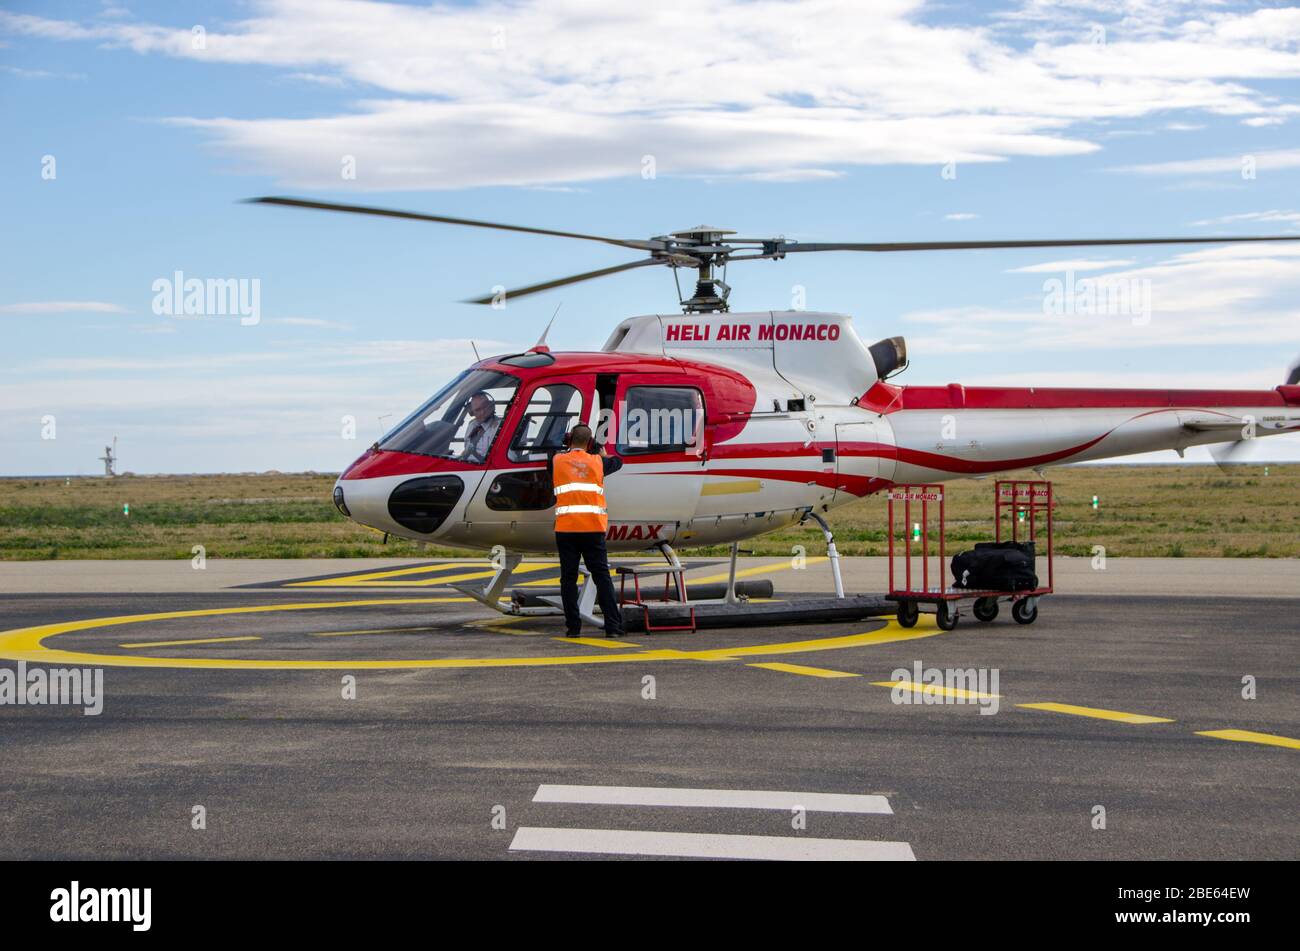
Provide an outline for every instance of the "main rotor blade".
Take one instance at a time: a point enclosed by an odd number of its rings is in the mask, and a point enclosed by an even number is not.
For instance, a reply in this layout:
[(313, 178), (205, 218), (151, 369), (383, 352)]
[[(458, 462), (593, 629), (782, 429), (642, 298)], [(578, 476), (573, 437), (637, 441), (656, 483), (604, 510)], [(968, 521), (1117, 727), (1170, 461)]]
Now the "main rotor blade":
[(586, 234), (498, 223), (382, 208), (282, 197), (259, 197), (246, 200), (247, 202), (379, 216), (432, 222), (586, 240), (639, 250), (661, 250), (664, 246), (663, 242), (618, 239)]
[(1230, 243), (1280, 241), (1300, 241), (1300, 235), (1281, 236), (1199, 237), (1096, 239), (955, 241), (919, 242), (855, 243), (780, 243), (776, 245), (778, 253), (825, 251), (858, 251), (877, 252), (943, 250), (1014, 248), (1040, 248), (1129, 245)]
[[(657, 259), (645, 259), (573, 275), (503, 292), (501, 296), (506, 301), (531, 294), (620, 272), (651, 265), (663, 265), (669, 262)], [(488, 304), (493, 303), (499, 295), (493, 294), (479, 298), (463, 301), (463, 303)]]

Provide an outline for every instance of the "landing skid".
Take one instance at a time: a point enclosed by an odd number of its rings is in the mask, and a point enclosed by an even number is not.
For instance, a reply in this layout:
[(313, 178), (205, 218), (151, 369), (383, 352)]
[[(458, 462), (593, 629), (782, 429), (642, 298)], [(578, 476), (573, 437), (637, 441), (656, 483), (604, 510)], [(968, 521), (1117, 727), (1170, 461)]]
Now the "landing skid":
[[(455, 589), (499, 613), (516, 616), (563, 616), (562, 599), (558, 596), (539, 596), (546, 606), (525, 607), (508, 600), (503, 604), (501, 597), (513, 573), (523, 559), (523, 553), (506, 553), (497, 566), (492, 577), (482, 586), (464, 583), (450, 585)], [(596, 590), (591, 578), (588, 574), (579, 590), (579, 612), (583, 620), (597, 626), (603, 625), (603, 620), (595, 615)]]
[[(450, 586), (498, 613), (514, 616), (563, 616), (563, 598), (554, 594), (538, 594), (534, 597), (542, 605), (522, 605), (513, 599), (501, 600), (511, 577), (523, 559), (523, 554), (505, 552), (496, 566), (492, 577), (482, 585), (461, 583)], [(747, 596), (738, 596), (736, 592), (737, 563), (740, 543), (730, 545), (728, 578), (724, 596), (720, 598), (690, 599), (690, 603), (699, 606), (722, 606), (738, 609), (748, 601)], [(583, 620), (597, 626), (603, 625), (603, 619), (596, 614), (596, 589), (590, 575), (586, 575), (579, 591), (579, 613)], [(829, 526), (815, 513), (808, 511), (803, 518), (817, 521), (826, 537), (835, 587), (835, 600), (845, 600), (838, 556)], [(674, 549), (665, 541), (656, 546), (670, 568), (681, 568), (682, 564)]]
[(520, 612), (501, 606), (501, 597), (511, 576), (523, 559), (522, 553), (512, 553), (506, 552), (500, 563), (496, 565), (494, 575), (482, 586), (463, 583), (450, 585), (455, 589), (494, 610), (504, 614), (515, 614)]

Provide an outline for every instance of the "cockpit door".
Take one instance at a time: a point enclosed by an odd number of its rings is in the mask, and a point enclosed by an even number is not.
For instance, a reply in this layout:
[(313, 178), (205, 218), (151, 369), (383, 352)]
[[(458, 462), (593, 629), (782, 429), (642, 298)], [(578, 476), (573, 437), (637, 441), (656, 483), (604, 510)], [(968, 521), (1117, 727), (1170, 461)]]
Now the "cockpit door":
[(569, 376), (545, 379), (526, 385), (505, 423), (502, 437), (493, 446), (488, 478), (483, 479), (466, 511), (476, 541), (535, 550), (546, 547), (553, 535), (554, 495), (547, 467), (548, 456), (562, 448), (565, 435), (577, 422), (589, 420), (593, 403), (593, 376)]

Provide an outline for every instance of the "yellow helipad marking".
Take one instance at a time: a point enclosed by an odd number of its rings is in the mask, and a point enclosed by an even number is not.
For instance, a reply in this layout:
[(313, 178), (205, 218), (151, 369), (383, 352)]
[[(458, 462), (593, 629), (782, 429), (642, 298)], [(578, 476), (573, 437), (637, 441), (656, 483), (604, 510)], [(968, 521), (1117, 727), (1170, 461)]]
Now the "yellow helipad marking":
[(473, 568), (482, 568), (482, 563), (463, 563), (457, 562), (434, 565), (425, 565), (348, 575), (331, 578), (293, 582), (288, 586), (301, 586), (324, 585), (335, 583), (369, 581), (451, 569)]
[(165, 657), (95, 653), (46, 647), (43, 641), (68, 633), (151, 621), (290, 611), (305, 611), (360, 607), (471, 602), (469, 597), (355, 599), (351, 600), (201, 609), (98, 618), (36, 626), (0, 632), (0, 659), (36, 663), (123, 667), (281, 670), (536, 667), (588, 664), (682, 660), (716, 661), (734, 657), (769, 656), (839, 649), (911, 640), (939, 635), (944, 632), (924, 620), (916, 628), (905, 629), (892, 622), (881, 629), (854, 635), (698, 651), (654, 650), (607, 652), (601, 654), (517, 657), (302, 660), (207, 657)]
[(260, 636), (233, 636), (229, 637), (217, 637), (181, 640), (177, 640), (146, 642), (133, 642), (119, 644), (120, 648), (147, 648), (233, 642), (242, 641), (252, 641), (261, 640)]
[(486, 579), (494, 575), (496, 571), (488, 569), (432, 578), (425, 578), (404, 580), (356, 581), (344, 579), (331, 579), (327, 581), (316, 581), (291, 584), (285, 587), (307, 586), (312, 587), (392, 588), (408, 588), (446, 586), (456, 582)]
[(1171, 719), (1103, 709), (1091, 708), (1051, 702), (1040, 703), (1016, 704), (1020, 707), (1109, 720), (1134, 724), (1146, 724), (1175, 722)]
[(545, 616), (533, 615), (503, 615), (497, 617), (467, 622), (467, 626), (486, 630), (493, 633), (498, 633), (516, 636), (528, 636), (533, 637), (542, 636), (542, 632), (519, 629), (516, 625), (531, 620), (535, 620)]
[[(783, 562), (737, 570), (735, 577), (738, 578), (784, 570), (789, 570), (794, 568), (793, 562)], [(722, 573), (699, 578), (687, 577), (688, 585), (693, 584), (724, 582), (729, 580), (729, 572)], [(814, 556), (805, 558), (803, 564), (809, 565), (828, 560), (826, 556)]]
[[(923, 698), (927, 696), (936, 697), (941, 696), (950, 698), (974, 700), (991, 699), (1000, 699), (1001, 695), (968, 690), (936, 684), (919, 683), (908, 680), (891, 680), (889, 681), (872, 682), (872, 685), (898, 689), (911, 692), (915, 695)], [(1085, 708), (1073, 708), (1080, 711)]]
[[(476, 563), (466, 563), (403, 569), (289, 583), (286, 587), (427, 587), (448, 585), (457, 582), (490, 578), (495, 574), (495, 569)], [(449, 575), (441, 575), (431, 578), (398, 580), (390, 580), (396, 577), (445, 570), (449, 568), (472, 568), (477, 570)], [(526, 563), (515, 568), (514, 574), (538, 571), (556, 567), (552, 564)]]
[(822, 678), (848, 678), (859, 677), (859, 674), (841, 671), (777, 662), (765, 662), (761, 663), (752, 663), (747, 666), (807, 676)]
[(1294, 749), (1300, 749), (1300, 739), (1237, 729), (1226, 729), (1210, 731), (1197, 731), (1197, 735), (1205, 736), (1227, 740), (1256, 743)]
[(942, 632), (932, 623), (924, 627), (920, 623), (913, 629), (902, 628), (892, 621), (883, 628), (866, 633), (777, 644), (719, 648), (714, 650), (693, 651), (682, 655), (697, 660), (711, 660), (735, 657), (759, 656), (832, 650), (865, 645), (898, 642), (934, 636)]
[[(511, 584), (510, 587), (534, 587), (557, 586), (561, 584), (561, 578), (558, 576), (551, 578), (539, 579), (521, 582), (517, 585)], [(637, 565), (649, 566), (661, 564), (668, 565), (665, 561), (657, 559), (649, 562), (638, 562)], [(586, 573), (583, 569), (578, 576), (578, 584), (585, 583)], [(620, 562), (610, 562), (611, 575), (618, 566)], [(549, 565), (553, 569), (557, 565)]]
[(616, 649), (621, 648), (632, 648), (638, 647), (642, 645), (616, 639), (579, 637), (571, 638), (560, 636), (551, 639), (565, 643)]

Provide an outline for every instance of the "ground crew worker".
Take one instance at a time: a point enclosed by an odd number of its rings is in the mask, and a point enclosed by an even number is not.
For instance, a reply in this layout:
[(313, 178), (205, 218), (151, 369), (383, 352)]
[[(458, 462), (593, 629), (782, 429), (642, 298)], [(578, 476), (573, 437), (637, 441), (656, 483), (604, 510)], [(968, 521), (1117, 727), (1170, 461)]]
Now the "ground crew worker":
[(568, 450), (552, 456), (550, 465), (556, 503), (555, 516), (555, 536), (560, 562), (562, 599), (566, 622), (566, 637), (580, 636), (581, 621), (577, 580), (579, 559), (584, 563), (588, 577), (596, 585), (597, 597), (602, 612), (606, 637), (620, 637), (624, 634), (621, 614), (609, 572), (606, 544), (608, 522), (604, 490), (604, 477), (622, 468), (623, 460), (605, 455), (603, 446), (591, 453), (593, 438), (591, 427), (580, 423), (569, 432)]

